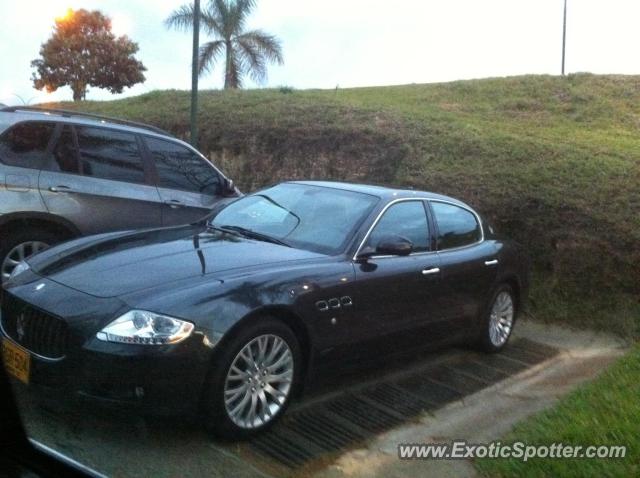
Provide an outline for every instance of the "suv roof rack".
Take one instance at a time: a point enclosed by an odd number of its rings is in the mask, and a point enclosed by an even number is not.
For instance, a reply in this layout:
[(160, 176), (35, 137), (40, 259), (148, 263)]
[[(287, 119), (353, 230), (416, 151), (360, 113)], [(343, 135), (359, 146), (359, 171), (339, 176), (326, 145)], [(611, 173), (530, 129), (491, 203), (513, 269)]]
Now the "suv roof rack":
[(75, 117), (81, 117), (128, 126), (144, 129), (164, 135), (173, 137), (173, 135), (157, 127), (143, 123), (132, 121), (96, 114), (79, 112), (75, 111), (62, 109), (44, 108), (28, 106), (12, 106), (10, 107), (4, 107), (0, 108), (0, 112), (16, 112), (20, 111), (46, 113), (56, 114), (66, 118)]

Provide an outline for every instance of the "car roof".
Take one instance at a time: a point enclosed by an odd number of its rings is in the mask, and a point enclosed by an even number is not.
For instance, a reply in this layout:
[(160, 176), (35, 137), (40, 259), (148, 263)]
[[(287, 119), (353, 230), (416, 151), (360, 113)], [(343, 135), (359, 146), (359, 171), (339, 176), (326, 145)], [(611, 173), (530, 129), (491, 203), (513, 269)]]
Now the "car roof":
[(176, 139), (169, 133), (154, 127), (118, 119), (98, 116), (93, 117), (89, 116), (85, 116), (80, 112), (73, 112), (63, 113), (62, 110), (50, 110), (42, 109), (22, 110), (19, 106), (11, 109), (0, 110), (0, 132), (12, 125), (24, 121), (49, 121), (77, 125), (109, 127), (111, 129), (160, 137)]
[(384, 186), (365, 184), (347, 182), (329, 181), (289, 181), (289, 183), (337, 189), (355, 192), (377, 196), (387, 201), (398, 199), (402, 199), (419, 198), (433, 200), (438, 200), (457, 204), (466, 208), (472, 209), (469, 205), (457, 199), (441, 194), (425, 191), (409, 189), (396, 188)]

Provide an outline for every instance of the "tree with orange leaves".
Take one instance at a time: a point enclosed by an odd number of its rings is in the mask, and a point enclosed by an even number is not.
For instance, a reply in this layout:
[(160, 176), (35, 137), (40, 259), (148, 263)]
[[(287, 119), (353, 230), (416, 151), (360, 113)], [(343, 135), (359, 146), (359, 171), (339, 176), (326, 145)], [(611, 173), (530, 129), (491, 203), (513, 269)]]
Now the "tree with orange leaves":
[(53, 33), (49, 40), (41, 45), (40, 52), (41, 58), (32, 61), (31, 66), (36, 69), (31, 78), (35, 88), (52, 92), (63, 86), (70, 86), (73, 92), (73, 101), (79, 101), (85, 99), (88, 86), (107, 89), (112, 93), (121, 93), (123, 89), (145, 81), (143, 72), (147, 70), (143, 64), (134, 57), (138, 50), (138, 45), (126, 36), (116, 37), (111, 30), (111, 20), (99, 11), (89, 11), (81, 9), (76, 11), (70, 10), (64, 17), (56, 19)]

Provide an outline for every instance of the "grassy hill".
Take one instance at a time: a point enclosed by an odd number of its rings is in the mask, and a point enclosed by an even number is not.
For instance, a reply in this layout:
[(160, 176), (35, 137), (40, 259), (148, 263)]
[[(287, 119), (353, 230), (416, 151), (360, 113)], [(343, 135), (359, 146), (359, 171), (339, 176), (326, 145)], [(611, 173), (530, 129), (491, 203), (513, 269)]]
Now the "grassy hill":
[[(202, 151), (225, 170), (245, 191), (287, 178), (327, 178), (412, 186), (461, 197), (484, 213), (497, 229), (527, 245), (536, 265), (530, 313), (539, 318), (604, 329), (628, 336), (640, 337), (640, 77), (578, 74), (566, 77), (530, 76), (433, 84), (333, 90), (304, 90), (204, 91), (201, 95), (200, 134)], [(189, 92), (158, 91), (125, 100), (60, 105), (152, 123), (186, 139), (188, 128)]]

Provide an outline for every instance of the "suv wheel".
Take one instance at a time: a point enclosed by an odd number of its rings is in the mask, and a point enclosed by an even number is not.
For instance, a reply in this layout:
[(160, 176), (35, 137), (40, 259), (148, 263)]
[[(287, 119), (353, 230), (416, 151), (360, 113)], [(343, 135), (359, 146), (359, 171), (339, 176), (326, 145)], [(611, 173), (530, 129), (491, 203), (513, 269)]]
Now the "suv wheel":
[(45, 230), (29, 229), (25, 229), (20, 231), (10, 232), (0, 242), (0, 275), (2, 283), (6, 282), (9, 278), (13, 270), (20, 262), (62, 240), (57, 234)]
[(286, 325), (274, 318), (265, 317), (247, 327), (229, 341), (216, 359), (209, 381), (204, 405), (207, 426), (213, 434), (225, 439), (246, 439), (270, 427), (285, 411), (300, 380), (301, 354), (298, 342), (294, 334)]

